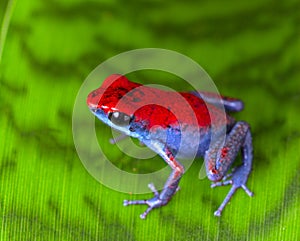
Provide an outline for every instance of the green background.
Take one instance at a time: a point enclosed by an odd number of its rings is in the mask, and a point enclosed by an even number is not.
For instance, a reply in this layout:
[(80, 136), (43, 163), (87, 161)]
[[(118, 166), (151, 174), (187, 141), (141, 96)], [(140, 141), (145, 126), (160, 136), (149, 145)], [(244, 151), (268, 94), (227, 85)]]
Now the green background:
[[(0, 161), (0, 180), (1, 240), (300, 240), (300, 212), (300, 121), (300, 40), (299, 36), (300, 14), (300, 1), (280, 1), (180, 1), (91, 1), (75, 0), (27, 1), (1, 0), (0, 7), (1, 35), (0, 50)], [(246, 110), (233, 116), (251, 123), (254, 145), (254, 157), (253, 170), (247, 185), (256, 195), (251, 199), (240, 189), (226, 208), (221, 218), (214, 217), (213, 213), (228, 192), (229, 187), (210, 189), (210, 181), (197, 179), (202, 162), (201, 158), (185, 173), (180, 185), (181, 189), (167, 206), (151, 212), (146, 220), (141, 220), (138, 215), (145, 210), (145, 206), (122, 207), (122, 199), (145, 198), (151, 195), (131, 195), (117, 192), (102, 185), (90, 176), (79, 160), (72, 139), (72, 110), (77, 93), (86, 76), (99, 64), (109, 58), (124, 51), (146, 47), (154, 47), (175, 50), (192, 58), (208, 72), (222, 94), (239, 98), (245, 102)], [(130, 169), (140, 165), (135, 171), (143, 172), (143, 165), (119, 152), (117, 147), (103, 144), (117, 165)], [(109, 128), (97, 122), (99, 142), (107, 143), (110, 133)], [(163, 85), (163, 79), (150, 73), (145, 75), (145, 81), (152, 79)], [(164, 163), (159, 157), (154, 159), (158, 169)], [(172, 87), (184, 90), (184, 83)]]

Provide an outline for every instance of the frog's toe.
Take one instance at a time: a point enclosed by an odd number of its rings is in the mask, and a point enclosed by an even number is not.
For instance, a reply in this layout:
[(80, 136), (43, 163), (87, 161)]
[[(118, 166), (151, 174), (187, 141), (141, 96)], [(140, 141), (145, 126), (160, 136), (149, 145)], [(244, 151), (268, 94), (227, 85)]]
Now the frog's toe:
[(233, 173), (230, 173), (226, 175), (222, 178), (222, 180), (217, 182), (213, 182), (211, 185), (211, 188), (215, 188), (215, 187), (228, 185), (232, 184), (232, 180), (229, 180), (227, 179), (233, 175)]
[(148, 185), (149, 189), (153, 192), (154, 196), (159, 196), (159, 193), (155, 187), (153, 183), (149, 183)]
[(133, 205), (143, 204), (147, 204), (147, 200), (124, 200), (123, 203), (124, 206)]
[(254, 197), (254, 193), (250, 191), (247, 187), (248, 186), (243, 185), (241, 186), (248, 195), (252, 197), (253, 195)]
[(232, 184), (232, 180), (225, 180), (227, 181), (222, 181), (213, 183), (211, 184), (211, 188), (214, 188), (218, 186), (223, 186)]

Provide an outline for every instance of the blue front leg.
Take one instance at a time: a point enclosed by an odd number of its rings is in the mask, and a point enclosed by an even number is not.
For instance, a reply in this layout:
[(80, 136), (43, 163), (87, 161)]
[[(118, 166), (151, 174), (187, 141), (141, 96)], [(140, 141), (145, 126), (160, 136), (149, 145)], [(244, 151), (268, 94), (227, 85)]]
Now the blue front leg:
[(175, 194), (178, 189), (178, 185), (181, 177), (184, 172), (184, 169), (182, 165), (177, 161), (175, 159), (172, 153), (166, 148), (162, 150), (157, 146), (155, 145), (150, 148), (155, 149), (156, 149), (157, 153), (163, 158), (172, 169), (172, 172), (165, 184), (163, 189), (160, 194), (155, 188), (153, 184), (149, 184), (149, 188), (151, 189), (154, 194), (154, 197), (148, 200), (131, 200), (133, 201), (124, 200), (124, 206), (131, 205), (141, 204), (145, 204), (149, 206), (147, 210), (142, 214), (139, 216), (143, 219), (145, 219), (147, 215), (152, 209), (166, 205), (170, 200), (173, 195)]

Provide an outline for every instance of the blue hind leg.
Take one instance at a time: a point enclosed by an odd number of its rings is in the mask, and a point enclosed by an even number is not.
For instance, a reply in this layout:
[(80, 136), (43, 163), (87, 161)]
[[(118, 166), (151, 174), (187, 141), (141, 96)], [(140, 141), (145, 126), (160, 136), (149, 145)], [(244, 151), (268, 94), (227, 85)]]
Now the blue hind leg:
[[(247, 188), (246, 183), (252, 167), (252, 140), (249, 125), (245, 122), (240, 121), (236, 123), (226, 138), (225, 145), (220, 147), (220, 143), (217, 143), (210, 148), (207, 152), (205, 156), (205, 160), (207, 169), (207, 174), (209, 179), (213, 181), (212, 187), (227, 185), (233, 185), (222, 203), (214, 214), (219, 217), (224, 208), (230, 200), (238, 188), (242, 188), (249, 196), (253, 196), (253, 193)], [(226, 174), (234, 161), (240, 149), (242, 152), (243, 164), (239, 166), (233, 170), (231, 175)], [(229, 176), (231, 178), (228, 180)]]

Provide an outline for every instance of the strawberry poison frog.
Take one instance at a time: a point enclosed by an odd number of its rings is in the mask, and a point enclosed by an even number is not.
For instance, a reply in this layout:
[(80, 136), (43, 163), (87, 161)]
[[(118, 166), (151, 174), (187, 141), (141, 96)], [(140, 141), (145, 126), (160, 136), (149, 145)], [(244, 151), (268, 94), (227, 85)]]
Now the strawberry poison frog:
[[(220, 105), (215, 95), (207, 92), (197, 92), (193, 93), (185, 92), (179, 93), (190, 106), (196, 117), (196, 124), (191, 121), (191, 115), (181, 103), (174, 100), (176, 91), (168, 91), (131, 82), (125, 76), (114, 74), (105, 79), (101, 87), (91, 92), (87, 98), (88, 107), (95, 116), (103, 122), (127, 136), (138, 138), (141, 142), (161, 156), (167, 164), (171, 167), (172, 171), (161, 192), (157, 191), (152, 183), (148, 185), (154, 194), (153, 198), (145, 200), (124, 201), (124, 206), (135, 204), (145, 204), (149, 208), (140, 216), (143, 220), (151, 210), (167, 204), (178, 189), (179, 182), (184, 172), (184, 167), (178, 160), (177, 156), (188, 158), (190, 153), (195, 146), (194, 133), (199, 132), (200, 140), (197, 144), (197, 156), (204, 156), (207, 176), (213, 183), (212, 187), (231, 184), (232, 187), (222, 203), (215, 212), (214, 216), (220, 216), (222, 211), (238, 188), (242, 188), (250, 197), (254, 194), (245, 186), (251, 170), (252, 162), (252, 139), (249, 124), (243, 121), (235, 121), (227, 112), (241, 111), (243, 107), (243, 102), (237, 99), (225, 97), (221, 97), (221, 102), (226, 112), (226, 121), (216, 127), (215, 132), (226, 125), (226, 136), (225, 141), (221, 146), (217, 141), (211, 144), (212, 124), (213, 119), (217, 124), (221, 114)], [(240, 150), (242, 154), (242, 164), (228, 173)], [(189, 137), (180, 142), (180, 137), (184, 132)], [(157, 105), (157, 98), (162, 103), (168, 103), (167, 106)], [(175, 117), (174, 112), (179, 113)], [(177, 153), (179, 149), (180, 144), (180, 153)]]

